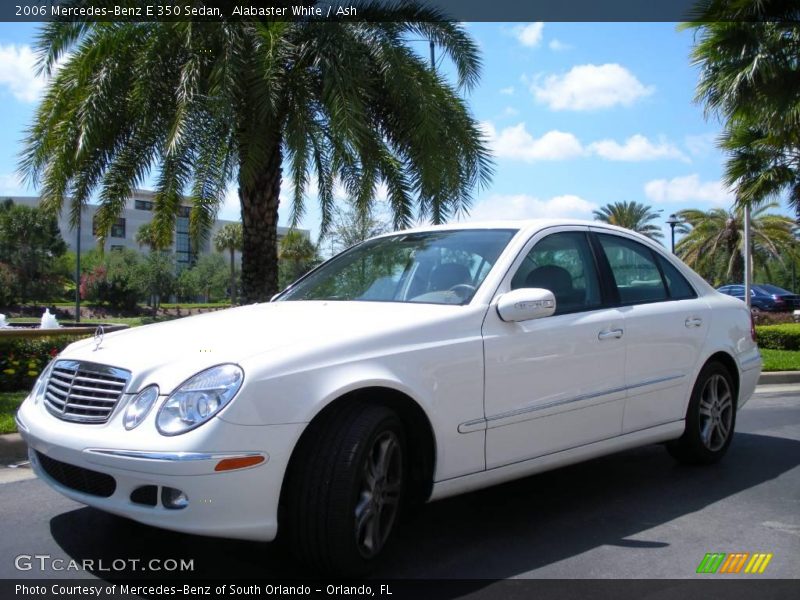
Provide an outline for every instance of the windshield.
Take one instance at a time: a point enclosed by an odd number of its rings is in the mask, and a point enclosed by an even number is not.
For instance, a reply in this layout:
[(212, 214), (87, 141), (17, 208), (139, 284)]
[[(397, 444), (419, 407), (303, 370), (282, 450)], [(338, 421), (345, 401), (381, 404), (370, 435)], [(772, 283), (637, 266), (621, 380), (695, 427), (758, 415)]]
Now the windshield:
[(517, 230), (510, 229), (472, 230), (444, 230), (401, 234), (369, 240), (338, 255), (286, 290), (277, 300), (313, 300), (411, 302), (443, 304), (467, 304)]

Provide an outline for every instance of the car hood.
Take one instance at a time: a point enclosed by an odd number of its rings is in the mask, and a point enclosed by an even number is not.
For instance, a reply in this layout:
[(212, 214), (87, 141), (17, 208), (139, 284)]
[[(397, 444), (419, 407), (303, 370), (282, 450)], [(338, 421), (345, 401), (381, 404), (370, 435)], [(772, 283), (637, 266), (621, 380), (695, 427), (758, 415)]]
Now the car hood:
[[(401, 335), (405, 343), (414, 342), (408, 336), (411, 331), (427, 330), (427, 334), (418, 336), (424, 338), (446, 333), (448, 320), (461, 320), (466, 313), (479, 314), (465, 306), (363, 302), (297, 301), (249, 305), (106, 334), (98, 345), (97, 339), (91, 338), (71, 344), (59, 357), (113, 366), (131, 371), (132, 379), (127, 391), (134, 392), (153, 382), (158, 383), (162, 393), (168, 393), (187, 378), (203, 369), (222, 363), (242, 363), (257, 355), (272, 353), (276, 356), (318, 353), (323, 349), (373, 345), (376, 341)], [(434, 323), (443, 326), (431, 328)]]

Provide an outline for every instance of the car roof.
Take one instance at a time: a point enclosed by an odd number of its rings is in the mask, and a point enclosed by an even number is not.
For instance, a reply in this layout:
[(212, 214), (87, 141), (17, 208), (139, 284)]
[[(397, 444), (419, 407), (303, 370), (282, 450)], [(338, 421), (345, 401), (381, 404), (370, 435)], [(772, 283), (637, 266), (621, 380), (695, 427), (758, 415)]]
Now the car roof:
[(542, 229), (561, 226), (581, 226), (606, 229), (635, 236), (649, 242), (654, 240), (630, 230), (598, 221), (574, 219), (560, 219), (552, 218), (550, 219), (503, 220), (460, 221), (439, 225), (428, 225), (411, 228), (405, 230), (385, 233), (377, 237), (382, 237), (406, 233), (418, 233), (432, 231), (450, 230), (513, 229), (531, 234)]

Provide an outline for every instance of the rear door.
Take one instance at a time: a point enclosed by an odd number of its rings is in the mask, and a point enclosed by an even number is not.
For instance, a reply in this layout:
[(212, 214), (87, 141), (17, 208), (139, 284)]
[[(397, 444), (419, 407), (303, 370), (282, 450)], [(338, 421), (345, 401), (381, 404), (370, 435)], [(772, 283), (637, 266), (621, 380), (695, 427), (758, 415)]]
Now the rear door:
[(712, 314), (706, 303), (699, 298), (690, 284), (661, 252), (632, 237), (597, 229), (595, 235), (599, 255), (605, 260), (618, 295), (618, 302), (625, 319), (625, 336), (627, 343), (625, 377), (628, 396), (623, 417), (623, 434), (682, 419), (700, 352), (708, 331)]

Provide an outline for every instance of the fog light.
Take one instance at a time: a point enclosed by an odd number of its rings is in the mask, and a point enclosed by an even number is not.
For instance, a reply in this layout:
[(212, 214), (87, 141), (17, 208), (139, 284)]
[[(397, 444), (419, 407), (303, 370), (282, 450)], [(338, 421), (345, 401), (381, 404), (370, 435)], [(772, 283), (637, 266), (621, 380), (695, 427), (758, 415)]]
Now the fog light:
[(188, 498), (183, 491), (169, 487), (162, 487), (161, 499), (164, 507), (170, 509), (182, 509), (188, 506)]

